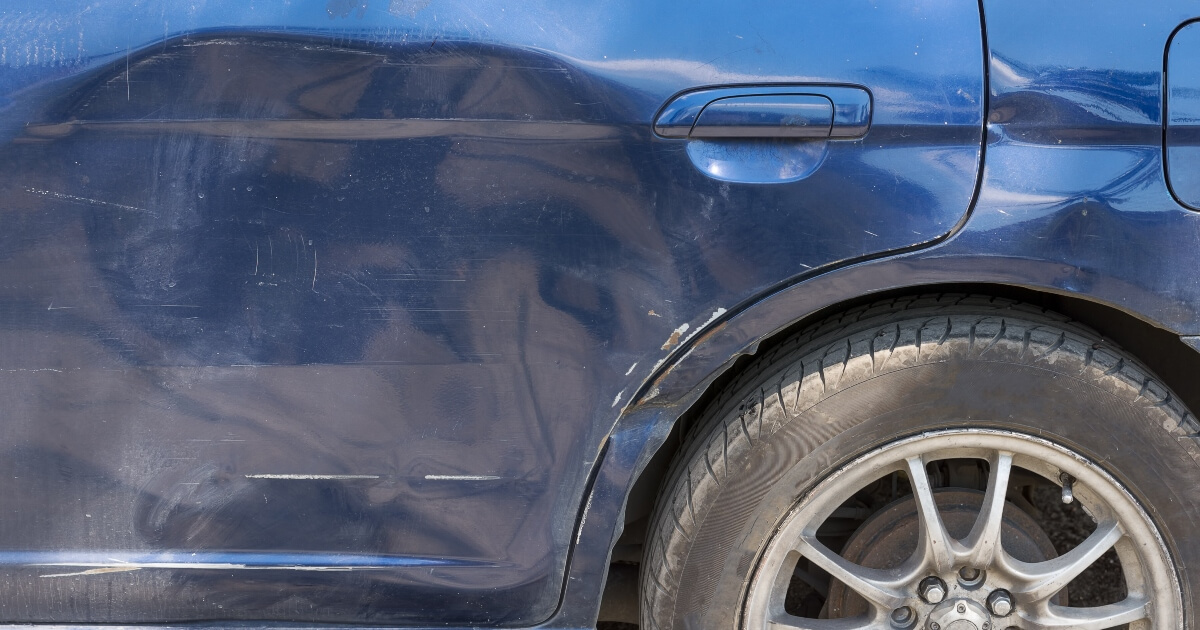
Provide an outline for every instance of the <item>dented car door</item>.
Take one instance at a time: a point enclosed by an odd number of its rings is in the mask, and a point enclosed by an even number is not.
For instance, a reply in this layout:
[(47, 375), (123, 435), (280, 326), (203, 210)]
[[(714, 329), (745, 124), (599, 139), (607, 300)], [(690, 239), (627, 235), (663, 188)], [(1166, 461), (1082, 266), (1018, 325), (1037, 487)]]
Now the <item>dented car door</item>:
[(0, 410), (0, 500), (9, 512), (0, 522), (0, 615), (9, 622), (110, 623), (243, 620), (359, 623), (532, 624), (547, 618), (557, 606), (588, 479), (616, 417), (680, 344), (770, 290), (831, 266), (937, 242), (967, 216), (980, 168), (984, 107), (983, 44), (976, 4), (935, 2), (691, 3), (686, 11), (668, 2), (444, 2), (440, 0), (145, 3), (107, 1), (4, 8), (0, 125)]

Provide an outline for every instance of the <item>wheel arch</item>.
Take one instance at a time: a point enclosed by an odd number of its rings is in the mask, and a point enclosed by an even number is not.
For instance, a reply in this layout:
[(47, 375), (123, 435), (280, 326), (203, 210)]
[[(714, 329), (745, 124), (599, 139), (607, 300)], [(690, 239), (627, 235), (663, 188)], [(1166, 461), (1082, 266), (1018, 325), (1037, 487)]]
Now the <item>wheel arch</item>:
[(599, 621), (637, 620), (637, 566), (650, 515), (687, 430), (721, 389), (759, 358), (804, 328), (831, 315), (881, 300), (940, 293), (983, 295), (1029, 303), (1066, 316), (1133, 354), (1174, 391), (1189, 409), (1200, 409), (1200, 391), (1190, 391), (1189, 374), (1200, 373), (1200, 349), (1185, 343), (1181, 336), (1200, 335), (1200, 309), (1181, 296), (1113, 278), (1098, 270), (1050, 260), (1003, 256), (980, 256), (969, 243), (949, 251), (945, 244), (925, 250), (815, 273), (789, 281), (729, 309), (707, 323), (662, 360), (650, 377), (629, 386), (636, 391), (610, 430), (600, 468), (579, 522), (561, 611), (575, 611), (554, 621), (591, 625)]
[[(1200, 409), (1200, 392), (1189, 386), (1189, 376), (1200, 372), (1200, 353), (1184, 342), (1178, 333), (1140, 313), (1086, 295), (1036, 286), (982, 282), (947, 282), (931, 284), (919, 284), (857, 294), (797, 316), (791, 323), (760, 339), (746, 344), (745, 348), (731, 355), (716, 372), (698, 381), (691, 396), (681, 398), (678, 406), (659, 418), (674, 416), (665, 440), (652, 454), (643, 455), (645, 464), (636, 474), (628, 496), (624, 513), (624, 532), (616, 542), (612, 557), (614, 562), (636, 561), (647, 520), (659, 495), (670, 465), (697, 419), (728, 384), (757, 359), (805, 328), (832, 315), (875, 302), (929, 294), (950, 293), (979, 295), (1028, 303), (1066, 316), (1133, 354), (1165, 382), (1190, 409)], [(658, 383), (695, 349), (687, 351), (648, 384), (638, 404), (651, 404), (663, 393)]]

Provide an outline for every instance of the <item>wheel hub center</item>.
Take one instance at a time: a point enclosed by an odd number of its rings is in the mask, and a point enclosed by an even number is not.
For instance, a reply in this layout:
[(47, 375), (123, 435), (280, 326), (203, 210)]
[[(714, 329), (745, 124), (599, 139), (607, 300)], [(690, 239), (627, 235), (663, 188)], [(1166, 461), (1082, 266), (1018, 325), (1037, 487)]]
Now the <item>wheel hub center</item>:
[(972, 600), (963, 598), (958, 598), (945, 601), (939, 605), (929, 614), (926, 630), (993, 630), (993, 626), (990, 613), (984, 606)]

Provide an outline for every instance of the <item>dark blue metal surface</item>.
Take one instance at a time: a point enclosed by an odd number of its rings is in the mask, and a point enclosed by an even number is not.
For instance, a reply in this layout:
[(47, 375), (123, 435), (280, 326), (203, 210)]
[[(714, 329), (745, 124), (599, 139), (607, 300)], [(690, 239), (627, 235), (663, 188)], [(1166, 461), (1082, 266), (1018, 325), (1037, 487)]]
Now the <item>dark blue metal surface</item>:
[[(988, 64), (986, 163), (972, 210), (984, 103), (981, 36), (976, 7), (941, 3), (690, 4), (687, 12), (654, 3), (378, 3), (332, 1), (263, 7), (214, 2), (196, 9), (125, 3), (6, 8), (0, 23), (0, 333), (1, 499), (9, 513), (0, 524), (0, 617), (11, 620), (84, 621), (267, 620), (590, 626), (628, 490), (681, 411), (735, 356), (808, 314), (869, 292), (954, 282), (994, 282), (1068, 294), (1112, 305), (1181, 335), (1200, 335), (1200, 281), (1192, 271), (1200, 244), (1200, 217), (1171, 198), (1164, 159), (1164, 56), (1170, 34), (1200, 11), (1188, 2), (985, 3)], [(697, 89), (766, 84), (862, 85), (874, 96), (870, 130), (862, 140), (763, 144), (659, 138), (651, 130), (656, 114), (677, 95)]]
[[(1167, 185), (1163, 155), (1164, 56), (1168, 40), (1177, 27), (1200, 15), (1200, 7), (1184, 2), (1132, 4), (1115, 0), (1066, 5), (1052, 3), (984, 1), (986, 36), (990, 55), (988, 125), (984, 175), (968, 221), (948, 239), (929, 247), (815, 272), (788, 283), (714, 324), (699, 341), (680, 348), (638, 392), (640, 404), (629, 408), (613, 432), (611, 453), (600, 470), (592, 504), (600, 522), (619, 518), (620, 509), (602, 499), (626, 496), (636, 474), (662, 443), (676, 417), (740, 354), (754, 352), (759, 342), (808, 315), (858, 296), (882, 291), (962, 282), (1006, 284), (1080, 297), (1117, 308), (1182, 336), (1194, 346), (1200, 331), (1200, 276), (1194, 273), (1200, 242), (1200, 215), (1175, 202)], [(587, 523), (574, 556), (563, 611), (553, 625), (587, 627), (598, 603), (594, 585), (602, 581), (614, 530)]]
[(1180, 202), (1194, 209), (1200, 208), (1200, 25), (1193, 23), (1179, 29), (1171, 37), (1167, 53), (1166, 72), (1167, 76), (1166, 129), (1164, 138), (1165, 156), (1169, 183), (1173, 193)]
[[(13, 621), (82, 622), (261, 621), (526, 625), (548, 619), (559, 606), (577, 526), (614, 528), (618, 497), (584, 501), (606, 443), (632, 464), (643, 445), (608, 440), (620, 411), (671, 351), (741, 304), (810, 269), (937, 240), (963, 219), (977, 181), (983, 117), (983, 55), (977, 6), (925, 2), (695, 3), (687, 11), (654, 2), (471, 3), (434, 0), (160, 3), (120, 1), (7, 5), (0, 21), (0, 302), (0, 451), (0, 589), (0, 618)], [(859, 141), (664, 140), (653, 133), (654, 115), (675, 96), (691, 89), (751, 85), (864, 85), (874, 96), (870, 131)], [(563, 604), (563, 614), (587, 615), (589, 607)]]

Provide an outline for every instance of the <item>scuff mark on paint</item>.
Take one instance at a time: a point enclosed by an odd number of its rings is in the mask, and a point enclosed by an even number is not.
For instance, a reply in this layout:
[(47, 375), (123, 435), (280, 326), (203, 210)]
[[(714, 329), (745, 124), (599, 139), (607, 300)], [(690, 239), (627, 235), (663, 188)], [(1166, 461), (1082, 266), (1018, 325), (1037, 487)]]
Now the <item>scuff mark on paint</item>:
[(696, 327), (696, 329), (689, 335), (683, 339), (683, 343), (687, 343), (701, 331), (714, 322), (728, 311), (724, 308), (719, 308), (715, 311), (714, 311), (708, 320)]
[(322, 474), (246, 474), (244, 478), (251, 479), (299, 480), (344, 480), (367, 479), (379, 479), (380, 475), (370, 475)]
[(669, 350), (680, 342), (682, 335), (688, 331), (690, 327), (689, 323), (684, 323), (674, 331), (665, 343), (661, 347), (662, 350)]
[(67, 577), (93, 575), (111, 573), (139, 571), (143, 567), (135, 566), (121, 566), (119, 567), (107, 567), (91, 569), (77, 572), (53, 574), (42, 575), (41, 578), (50, 578)]

